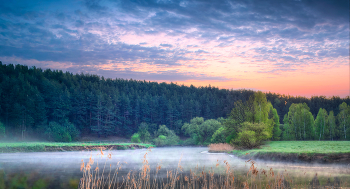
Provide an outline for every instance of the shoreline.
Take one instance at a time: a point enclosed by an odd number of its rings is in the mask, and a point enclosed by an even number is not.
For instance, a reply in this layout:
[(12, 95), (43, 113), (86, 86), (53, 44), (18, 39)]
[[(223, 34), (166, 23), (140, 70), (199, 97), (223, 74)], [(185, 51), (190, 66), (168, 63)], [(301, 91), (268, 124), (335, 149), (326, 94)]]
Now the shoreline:
[(325, 154), (319, 153), (314, 153), (310, 154), (304, 153), (290, 153), (270, 152), (264, 153), (258, 152), (254, 152), (243, 154), (242, 153), (233, 151), (229, 153), (229, 154), (233, 155), (242, 159), (250, 160), (249, 159), (255, 160), (259, 159), (260, 160), (275, 161), (297, 163), (313, 163), (330, 164), (334, 163), (341, 164), (350, 164), (350, 153), (329, 153)]
[(27, 143), (22, 144), (24, 145), (18, 145), (14, 146), (8, 145), (4, 146), (0, 146), (0, 154), (3, 153), (8, 153), (29, 152), (55, 152), (76, 151), (81, 151), (102, 150), (117, 150), (138, 149), (151, 147), (155, 147), (153, 145), (147, 144), (87, 144), (89, 143), (75, 145), (70, 143), (57, 145), (58, 144), (53, 143), (52, 145), (48, 144), (35, 144), (31, 145)]

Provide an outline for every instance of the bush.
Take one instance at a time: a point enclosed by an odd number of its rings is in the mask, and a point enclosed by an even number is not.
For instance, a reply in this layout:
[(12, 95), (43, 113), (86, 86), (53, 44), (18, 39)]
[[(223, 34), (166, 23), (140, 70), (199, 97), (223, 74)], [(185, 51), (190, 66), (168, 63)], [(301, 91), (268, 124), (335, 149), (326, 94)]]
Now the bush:
[(239, 133), (238, 134), (237, 139), (233, 140), (232, 142), (236, 147), (247, 148), (249, 149), (259, 147), (266, 140), (270, 138), (271, 138), (271, 134), (269, 134), (267, 125), (263, 123), (255, 123), (245, 122), (241, 124), (241, 128)]
[(258, 146), (258, 142), (256, 138), (255, 137), (256, 133), (254, 131), (246, 130), (245, 130), (239, 133), (238, 132), (238, 137), (234, 142), (234, 144), (239, 146), (242, 147), (250, 149)]
[(132, 135), (131, 138), (131, 142), (136, 143), (140, 143), (141, 142), (140, 137), (141, 136), (137, 133), (136, 133)]
[(211, 141), (211, 143), (225, 143), (226, 141), (226, 129), (225, 131), (224, 127), (220, 127), (212, 136)]
[(155, 138), (154, 141), (155, 145), (159, 146), (169, 145), (167, 146), (177, 145), (179, 142), (179, 137), (176, 135), (174, 131), (169, 129), (164, 125), (160, 125), (158, 131), (155, 132), (155, 136), (158, 136), (158, 138)]
[(165, 146), (167, 143), (166, 138), (167, 140), (167, 137), (163, 135), (159, 135), (158, 137), (154, 139), (154, 144), (157, 146)]
[(162, 135), (159, 135), (158, 138), (162, 140), (166, 140), (166, 136)]

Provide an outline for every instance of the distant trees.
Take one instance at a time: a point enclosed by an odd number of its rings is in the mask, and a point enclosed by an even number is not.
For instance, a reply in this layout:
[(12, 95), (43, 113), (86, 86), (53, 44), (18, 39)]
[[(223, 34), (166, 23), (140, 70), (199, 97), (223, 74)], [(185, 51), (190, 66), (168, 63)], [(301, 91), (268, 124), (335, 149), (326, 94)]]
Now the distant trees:
[[(57, 70), (43, 70), (39, 68), (22, 65), (5, 65), (0, 62), (0, 120), (6, 128), (6, 136), (10, 138), (24, 139), (29, 135), (43, 137), (42, 133), (54, 133), (53, 123), (57, 123), (61, 128), (67, 123), (72, 124), (82, 136), (93, 135), (100, 137), (107, 137), (111, 135), (130, 137), (137, 132), (141, 123), (147, 123), (150, 134), (158, 130), (158, 125), (166, 125), (169, 130), (173, 130), (178, 136), (184, 136), (186, 131), (182, 129), (185, 123), (191, 124), (191, 120), (197, 117), (202, 117), (204, 122), (222, 117), (219, 122), (226, 127), (216, 134), (216, 141), (224, 141), (217, 138), (222, 135), (227, 143), (237, 137), (238, 130), (243, 122), (258, 123), (264, 123), (271, 134), (271, 140), (278, 140), (282, 129), (282, 140), (350, 140), (350, 130), (349, 111), (350, 98), (341, 98), (337, 97), (327, 98), (323, 96), (308, 98), (258, 92), (247, 90), (227, 90), (209, 86), (205, 87), (199, 87), (143, 81), (119, 79), (106, 79), (97, 75), (83, 74), (74, 74)], [(320, 108), (327, 111), (328, 123), (326, 119), (325, 125), (317, 125), (323, 128), (310, 126), (311, 115), (316, 119)], [(198, 143), (207, 143), (217, 130), (206, 128), (196, 134)], [(209, 121), (203, 127), (217, 127), (217, 122)], [(306, 104), (309, 108), (294, 107), (290, 110), (292, 104)], [(53, 135), (47, 134), (43, 138), (54, 140)], [(71, 135), (73, 141), (77, 138)], [(321, 123), (321, 116), (317, 123)], [(280, 127), (279, 122), (284, 124)], [(319, 129), (321, 129), (321, 139)], [(286, 114), (287, 118), (283, 121)]]
[(110, 135), (125, 136), (129, 137), (138, 130), (138, 126), (143, 122), (147, 123), (152, 132), (158, 129), (158, 125), (166, 125), (177, 134), (183, 135), (182, 125), (195, 117), (202, 117), (207, 120), (226, 116), (232, 108), (234, 101), (240, 99), (244, 101), (255, 92), (246, 90), (229, 90), (212, 87), (197, 87), (153, 82), (119, 79), (107, 79), (95, 75), (70, 73), (57, 70), (43, 69), (21, 65), (4, 65), (0, 62), (0, 120), (6, 127), (7, 134), (13, 138), (24, 138), (28, 135), (42, 136), (36, 133), (45, 133), (50, 122), (60, 123), (62, 120), (66, 120), (76, 126), (82, 135), (95, 135), (99, 137), (106, 137)]
[(327, 110), (323, 108), (320, 108), (317, 115), (315, 120), (308, 107), (305, 103), (291, 104), (288, 114), (284, 115), (283, 135), (282, 133), (283, 140), (350, 140), (345, 138), (348, 133), (350, 132), (348, 128), (350, 123), (349, 116), (349, 107), (344, 101), (339, 107), (340, 111), (338, 115), (334, 115), (334, 111), (327, 112)]

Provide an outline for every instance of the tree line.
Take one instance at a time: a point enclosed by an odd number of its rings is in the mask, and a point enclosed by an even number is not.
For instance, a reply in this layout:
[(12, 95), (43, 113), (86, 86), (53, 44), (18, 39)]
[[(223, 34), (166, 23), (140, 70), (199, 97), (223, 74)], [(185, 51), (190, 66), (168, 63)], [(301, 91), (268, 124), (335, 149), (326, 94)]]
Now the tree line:
[[(201, 117), (205, 120), (216, 119), (222, 117), (226, 119), (238, 101), (244, 103), (257, 92), (249, 90), (235, 90), (221, 89), (210, 86), (202, 87), (186, 86), (173, 83), (161, 83), (145, 81), (106, 78), (95, 75), (85, 74), (74, 74), (57, 70), (44, 69), (22, 65), (4, 64), (0, 62), (0, 136), (23, 139), (29, 136), (33, 136), (56, 140), (63, 138), (67, 141), (75, 140), (80, 136), (93, 135), (104, 137), (111, 135), (129, 137), (137, 132), (141, 123), (147, 123), (149, 132), (153, 133), (159, 129), (159, 125), (164, 125), (178, 135), (182, 136), (186, 134), (186, 130), (182, 129), (185, 123), (190, 123), (193, 118)], [(338, 105), (344, 102), (350, 104), (350, 97), (344, 98), (334, 97), (330, 98), (320, 97), (305, 98), (282, 95), (271, 93), (266, 93), (266, 98), (275, 110), (281, 124), (293, 103), (303, 103), (307, 104), (312, 115), (316, 117), (321, 106), (328, 112), (333, 111), (333, 115), (338, 115), (341, 111)], [(283, 132), (288, 127), (282, 127)], [(339, 124), (338, 118), (335, 124)], [(326, 130), (329, 126), (323, 126)]]

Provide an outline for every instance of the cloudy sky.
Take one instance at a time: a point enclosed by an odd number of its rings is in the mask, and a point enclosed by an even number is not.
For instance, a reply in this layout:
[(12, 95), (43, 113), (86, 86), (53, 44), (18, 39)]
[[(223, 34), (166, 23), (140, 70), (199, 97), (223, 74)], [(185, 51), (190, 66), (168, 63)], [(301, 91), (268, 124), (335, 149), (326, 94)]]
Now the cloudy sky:
[(96, 74), (109, 78), (120, 78), (164, 82), (175, 82), (179, 84), (202, 86), (213, 86), (229, 89), (238, 89), (242, 88), (309, 97), (314, 95), (337, 96), (344, 97), (349, 95), (349, 0), (235, 0), (229, 1), (215, 0), (182, 0), (178, 1), (166, 0), (149, 1), (105, 0), (21, 1), (0, 1), (0, 60), (5, 64), (22, 64), (44, 68), (58, 69), (75, 73), (87, 73)]

